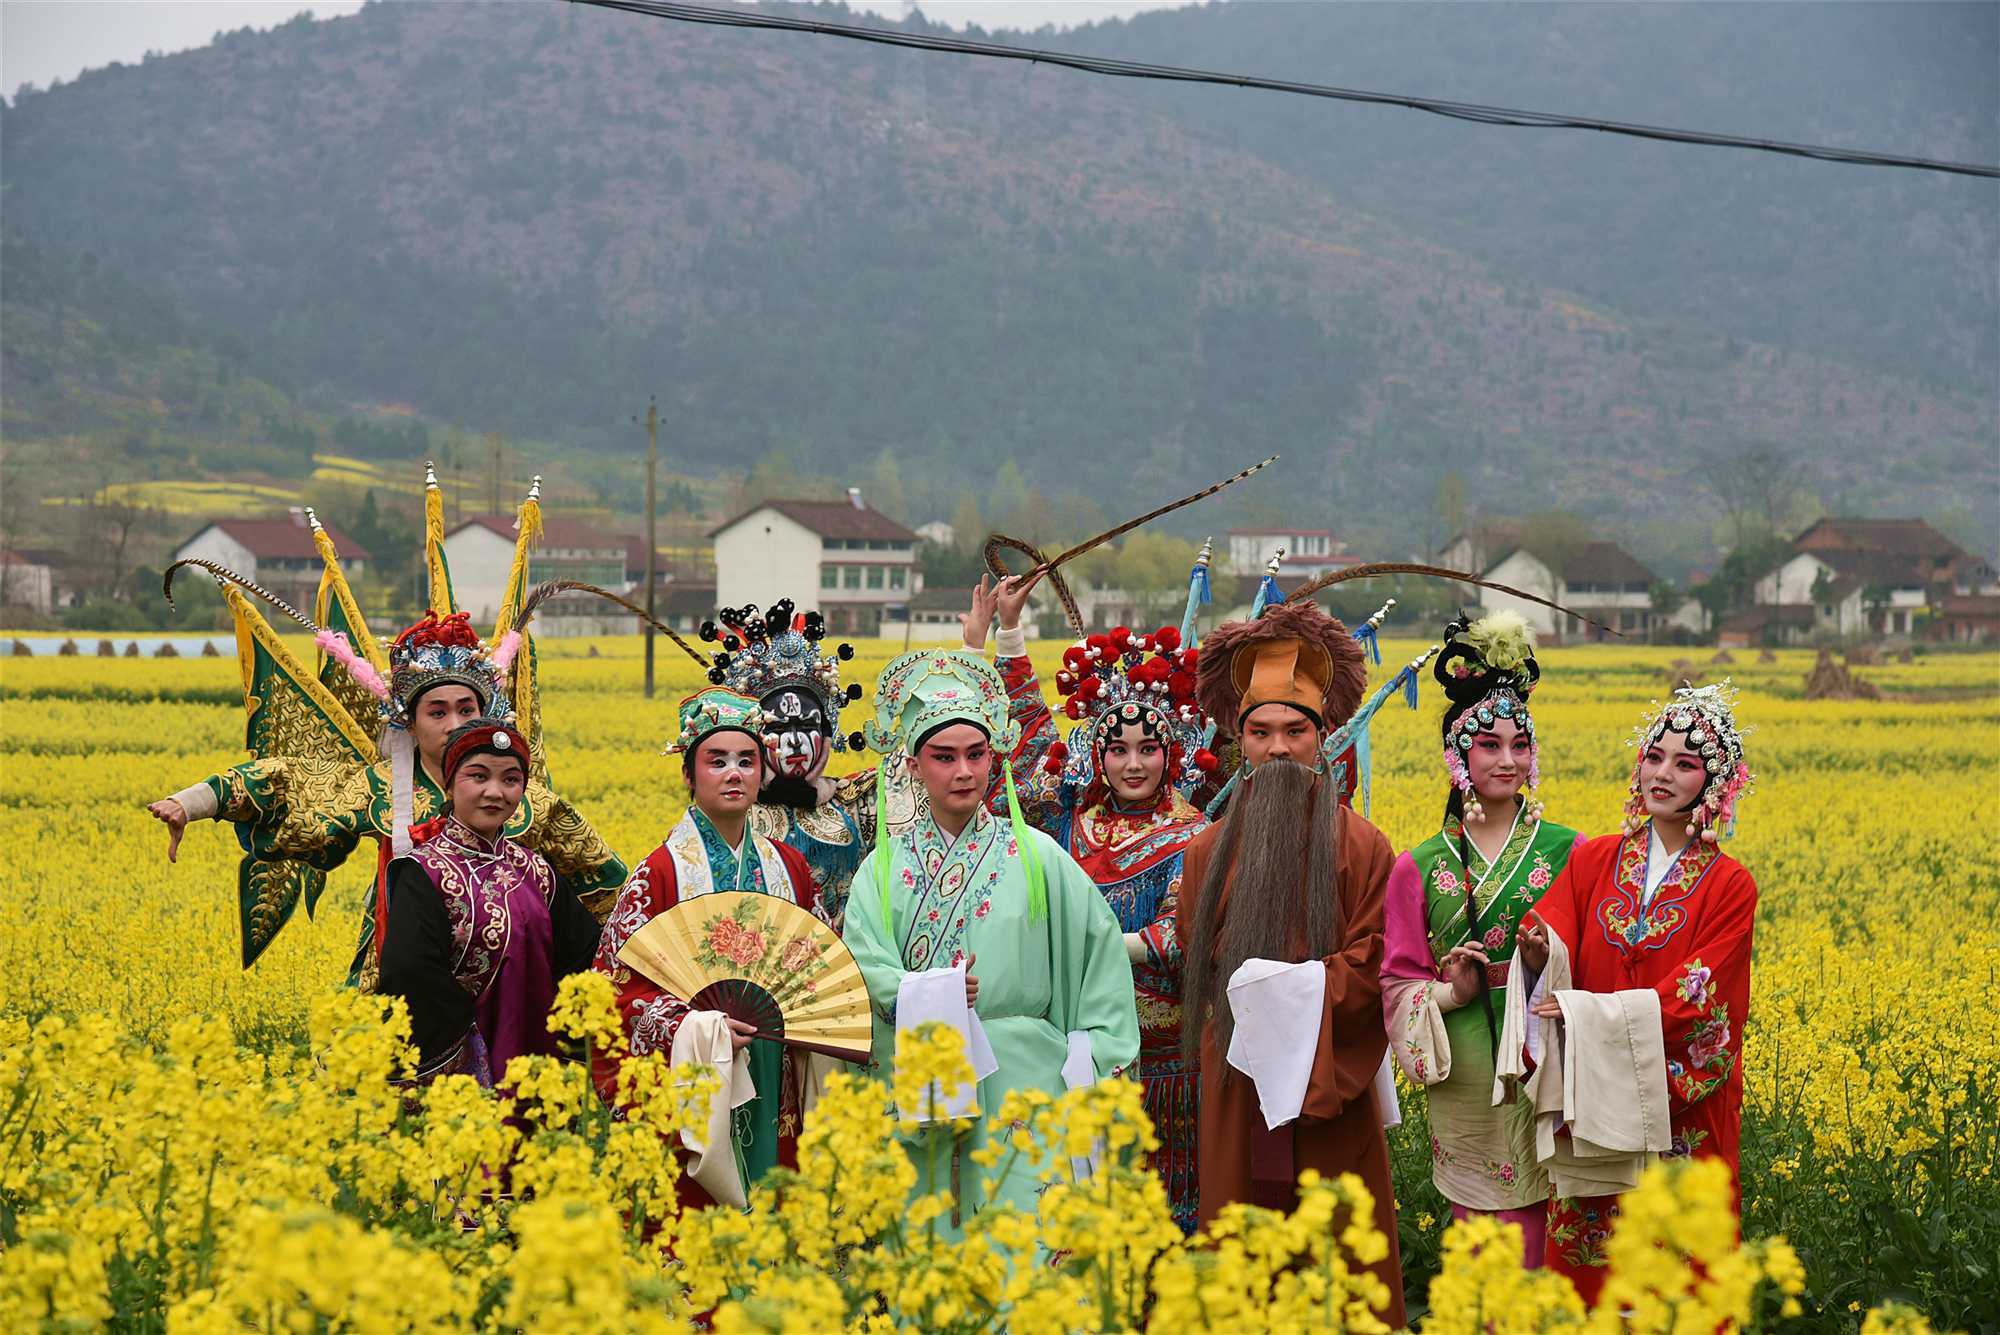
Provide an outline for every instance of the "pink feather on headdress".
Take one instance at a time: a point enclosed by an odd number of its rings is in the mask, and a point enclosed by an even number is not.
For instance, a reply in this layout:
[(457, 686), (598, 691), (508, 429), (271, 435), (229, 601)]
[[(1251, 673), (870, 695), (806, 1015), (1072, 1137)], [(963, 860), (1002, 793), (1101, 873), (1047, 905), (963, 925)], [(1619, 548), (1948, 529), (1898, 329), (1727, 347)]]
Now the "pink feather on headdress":
[(363, 657), (357, 653), (345, 635), (337, 631), (322, 629), (315, 635), (315, 643), (321, 649), (332, 656), (346, 668), (350, 676), (379, 700), (386, 701), (390, 698), (389, 688), (375, 668)]
[(516, 629), (510, 629), (502, 638), (500, 643), (489, 660), (497, 676), (505, 678), (522, 644), (522, 633)]

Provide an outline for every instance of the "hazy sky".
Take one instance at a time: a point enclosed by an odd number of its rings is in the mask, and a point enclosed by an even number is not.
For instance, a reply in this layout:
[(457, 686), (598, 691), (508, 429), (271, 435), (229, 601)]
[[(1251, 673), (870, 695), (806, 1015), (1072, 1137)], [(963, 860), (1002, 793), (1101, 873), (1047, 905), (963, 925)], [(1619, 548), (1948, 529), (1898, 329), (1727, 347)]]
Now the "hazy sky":
[[(55, 80), (69, 81), (85, 69), (140, 60), (149, 49), (167, 53), (206, 45), (219, 30), (273, 26), (306, 9), (323, 18), (353, 13), (361, 7), (357, 0), (325, 0), (311, 5), (289, 0), (0, 0), (0, 93), (10, 96), (26, 81), (45, 88)], [(957, 25), (976, 23), (986, 28), (1063, 26), (1160, 7), (1177, 0), (933, 0), (920, 6), (928, 18)], [(899, 18), (909, 7), (898, 0), (849, 0), (851, 6)]]

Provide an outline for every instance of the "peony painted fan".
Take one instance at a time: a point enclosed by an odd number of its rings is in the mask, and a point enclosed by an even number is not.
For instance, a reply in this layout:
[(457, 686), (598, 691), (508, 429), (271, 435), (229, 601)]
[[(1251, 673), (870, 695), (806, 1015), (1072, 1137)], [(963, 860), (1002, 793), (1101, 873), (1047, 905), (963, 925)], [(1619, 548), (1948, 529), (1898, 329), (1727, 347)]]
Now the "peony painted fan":
[(806, 910), (775, 896), (753, 892), (724, 892), (695, 896), (654, 917), (627, 940), (617, 958), (696, 1010), (716, 1010), (754, 1025), (760, 1036), (856, 1063), (868, 1060), (873, 1026), (869, 999), (859, 965), (836, 933)]

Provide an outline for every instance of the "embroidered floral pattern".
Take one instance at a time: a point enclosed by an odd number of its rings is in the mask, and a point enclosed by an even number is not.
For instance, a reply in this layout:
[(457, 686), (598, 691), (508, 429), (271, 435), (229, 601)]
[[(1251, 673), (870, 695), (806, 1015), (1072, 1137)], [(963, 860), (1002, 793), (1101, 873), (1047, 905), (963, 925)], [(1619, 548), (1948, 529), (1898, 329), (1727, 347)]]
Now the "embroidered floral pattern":
[(1434, 1133), (1430, 1139), (1434, 1163), (1470, 1168), (1503, 1185), (1513, 1185), (1517, 1175), (1516, 1166), (1510, 1162), (1482, 1158), (1476, 1163), (1469, 1162), (1466, 1157), (1456, 1154), (1445, 1147)]
[(1698, 839), (1690, 844), (1660, 884), (1650, 906), (1642, 908), (1651, 830), (1644, 827), (1622, 839), (1610, 892), (1599, 906), (1598, 917), (1606, 942), (1625, 951), (1663, 949), (1690, 920), (1686, 903), (1721, 853), (1714, 845)]
[(1699, 1009), (1706, 1009), (1710, 994), (1709, 987), (1713, 973), (1698, 958), (1688, 962), (1677, 985), (1677, 992), (1682, 1000)]

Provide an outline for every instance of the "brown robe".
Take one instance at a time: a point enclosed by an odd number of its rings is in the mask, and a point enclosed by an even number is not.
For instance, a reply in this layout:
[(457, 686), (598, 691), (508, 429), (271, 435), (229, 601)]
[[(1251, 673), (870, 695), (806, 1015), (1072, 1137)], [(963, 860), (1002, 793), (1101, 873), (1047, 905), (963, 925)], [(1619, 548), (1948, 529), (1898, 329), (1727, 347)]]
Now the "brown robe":
[[(1342, 808), (1338, 863), (1345, 935), (1344, 949), (1325, 958), (1327, 980), (1318, 1048), (1299, 1120), (1272, 1132), (1265, 1128), (1253, 1081), (1228, 1064), (1216, 1045), (1212, 1022), (1203, 1030), (1200, 1060), (1201, 1095), (1198, 1144), (1199, 1218), (1205, 1225), (1228, 1203), (1241, 1201), (1288, 1210), (1296, 1206), (1296, 1173), (1312, 1167), (1328, 1178), (1350, 1171), (1363, 1179), (1375, 1200), (1376, 1225), (1389, 1242), (1388, 1254), (1374, 1269), (1388, 1287), (1393, 1300), (1383, 1319), (1396, 1329), (1405, 1325), (1394, 1193), (1386, 1137), (1372, 1087), (1388, 1046), (1381, 1015), (1380, 968), (1384, 951), (1384, 891), (1395, 857), (1384, 835), (1352, 809)], [(1221, 821), (1200, 832), (1186, 847), (1177, 927), (1182, 942), (1191, 941), (1195, 909), (1210, 859), (1226, 826)], [(1225, 885), (1223, 910), (1226, 917), (1229, 888)]]

